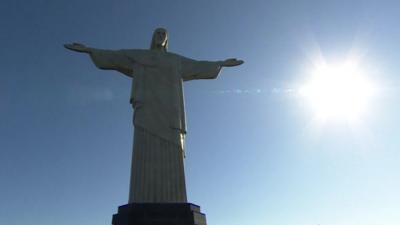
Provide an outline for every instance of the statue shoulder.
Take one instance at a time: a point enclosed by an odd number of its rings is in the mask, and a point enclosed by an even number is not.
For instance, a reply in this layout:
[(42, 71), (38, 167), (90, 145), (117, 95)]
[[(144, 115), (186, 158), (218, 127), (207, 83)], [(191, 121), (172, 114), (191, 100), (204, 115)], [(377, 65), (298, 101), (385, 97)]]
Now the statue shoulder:
[(178, 54), (177, 53), (167, 52), (168, 53), (164, 53), (167, 54), (169, 57), (179, 59), (185, 58), (185, 57)]
[(123, 54), (124, 55), (132, 61), (138, 62), (143, 65), (150, 65), (152, 66), (169, 64), (173, 64), (175, 65), (176, 63), (181, 61), (183, 57), (177, 54), (168, 52), (164, 52), (156, 51), (148, 49), (124, 49), (120, 50)]
[(151, 54), (151, 51), (146, 49), (122, 49), (118, 51), (122, 52), (125, 55), (129, 57), (142, 56)]
[(147, 61), (146, 59), (150, 58), (152, 54), (150, 50), (144, 49), (122, 49), (120, 50), (119, 50), (122, 54), (123, 55), (129, 59), (129, 60), (134, 61)]

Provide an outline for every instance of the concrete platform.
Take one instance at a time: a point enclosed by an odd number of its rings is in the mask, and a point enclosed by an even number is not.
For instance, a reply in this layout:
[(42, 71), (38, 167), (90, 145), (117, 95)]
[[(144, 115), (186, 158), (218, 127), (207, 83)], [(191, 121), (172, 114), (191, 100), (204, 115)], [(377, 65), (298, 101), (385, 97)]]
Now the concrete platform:
[(131, 204), (123, 205), (118, 208), (118, 213), (113, 215), (112, 222), (113, 225), (206, 225), (206, 219), (205, 214), (200, 212), (200, 207), (196, 205), (189, 203), (133, 203)]

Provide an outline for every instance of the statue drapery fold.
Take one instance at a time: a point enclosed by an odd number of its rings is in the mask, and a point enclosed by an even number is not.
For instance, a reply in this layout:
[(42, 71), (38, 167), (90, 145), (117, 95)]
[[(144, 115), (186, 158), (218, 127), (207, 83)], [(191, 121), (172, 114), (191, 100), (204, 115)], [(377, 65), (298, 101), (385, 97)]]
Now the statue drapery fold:
[(134, 109), (134, 125), (141, 127), (151, 133), (178, 145), (183, 149), (183, 141), (186, 130), (184, 102), (182, 81), (188, 81), (198, 79), (213, 79), (217, 77), (221, 68), (217, 62), (193, 60), (176, 54), (158, 51), (137, 49), (131, 50), (106, 50), (92, 49), (91, 54), (91, 58), (96, 66), (101, 69), (112, 70), (116, 70), (133, 78), (131, 97), (130, 100)]

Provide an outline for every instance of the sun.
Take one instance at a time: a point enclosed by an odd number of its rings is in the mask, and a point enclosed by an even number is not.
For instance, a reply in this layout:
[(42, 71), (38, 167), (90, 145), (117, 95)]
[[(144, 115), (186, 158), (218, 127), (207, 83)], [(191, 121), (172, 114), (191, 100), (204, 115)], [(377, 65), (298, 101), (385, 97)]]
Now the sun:
[(320, 120), (339, 120), (354, 121), (361, 118), (360, 117), (364, 114), (374, 89), (372, 83), (367, 78), (366, 72), (361, 69), (360, 65), (350, 60), (342, 63), (332, 64), (322, 63), (318, 65), (313, 69), (311, 77), (299, 90), (300, 93), (312, 107), (315, 112), (315, 116)]

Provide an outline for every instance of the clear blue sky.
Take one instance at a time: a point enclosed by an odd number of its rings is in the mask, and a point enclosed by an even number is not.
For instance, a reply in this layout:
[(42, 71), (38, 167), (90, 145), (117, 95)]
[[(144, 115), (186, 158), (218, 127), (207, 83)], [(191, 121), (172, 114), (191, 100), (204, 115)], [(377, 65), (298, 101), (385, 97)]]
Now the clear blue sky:
[[(148, 48), (153, 29), (162, 26), (169, 30), (169, 50), (196, 59), (219, 60), (235, 56), (246, 61), (241, 67), (224, 69), (218, 79), (185, 83), (185, 91), (188, 126), (186, 171), (189, 201), (201, 205), (210, 225), (400, 225), (400, 125), (399, 66), (400, 52), (399, 1), (338, 0), (334, 1), (301, 0), (285, 1), (127, 1), (77, 1), (35, 1), (7, 0), (0, 3), (0, 166), (0, 224), (9, 225), (39, 224), (44, 225), (109, 225), (118, 206), (127, 203), (132, 141), (132, 110), (129, 104), (130, 80), (117, 72), (97, 70), (88, 57), (65, 50), (61, 44), (77, 41), (93, 47), (114, 49), (127, 48)], [(315, 128), (312, 113), (297, 94), (297, 89), (305, 78), (316, 48), (329, 60), (343, 59), (355, 48), (363, 52), (364, 68), (373, 71), (371, 78), (379, 83), (379, 93), (369, 100), (368, 112), (357, 129), (342, 121), (333, 121)]]

